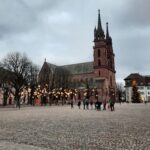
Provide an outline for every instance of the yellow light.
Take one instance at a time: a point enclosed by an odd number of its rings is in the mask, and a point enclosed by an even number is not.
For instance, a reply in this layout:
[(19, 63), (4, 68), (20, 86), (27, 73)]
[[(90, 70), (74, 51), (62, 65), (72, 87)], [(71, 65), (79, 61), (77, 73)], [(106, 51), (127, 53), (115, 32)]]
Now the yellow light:
[(132, 86), (136, 86), (137, 84), (136, 80), (132, 80)]

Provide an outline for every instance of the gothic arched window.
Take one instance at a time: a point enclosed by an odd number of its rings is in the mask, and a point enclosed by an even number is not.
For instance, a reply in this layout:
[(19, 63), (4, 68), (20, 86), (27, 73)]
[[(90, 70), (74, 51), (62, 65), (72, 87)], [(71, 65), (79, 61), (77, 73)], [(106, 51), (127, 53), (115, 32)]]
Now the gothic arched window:
[(101, 66), (101, 62), (99, 58), (98, 61), (98, 66)]
[(100, 54), (100, 49), (98, 49), (98, 57), (100, 57), (101, 53)]
[(101, 72), (99, 70), (99, 76), (101, 76)]

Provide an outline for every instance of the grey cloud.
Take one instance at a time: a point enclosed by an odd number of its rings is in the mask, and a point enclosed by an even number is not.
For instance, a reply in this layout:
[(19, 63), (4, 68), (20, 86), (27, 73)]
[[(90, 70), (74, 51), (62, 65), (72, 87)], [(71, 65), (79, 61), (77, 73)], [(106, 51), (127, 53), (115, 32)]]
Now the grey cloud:
[(31, 1), (27, 0), (21, 0), (24, 5), (29, 7), (31, 10), (39, 12), (39, 11), (50, 10), (56, 9), (57, 7), (63, 3), (69, 1), (67, 0), (60, 0), (62, 1), (58, 0), (29, 0)]
[(140, 73), (146, 74), (150, 74), (149, 68), (150, 69), (148, 64), (150, 63), (149, 54), (150, 56), (149, 47), (149, 43), (148, 36), (144, 35), (137, 36), (137, 34), (135, 33), (131, 36), (119, 36), (120, 38), (114, 43), (116, 44), (118, 49), (116, 51), (116, 63), (117, 77), (120, 78), (124, 79), (125, 77), (131, 73), (137, 72)]
[(124, 26), (123, 27), (134, 29), (132, 28), (141, 28), (148, 27), (150, 24), (150, 14), (149, 16), (150, 10), (150, 1), (148, 0), (127, 0), (124, 4), (119, 10), (119, 11), (116, 15), (116, 20), (119, 20), (120, 24), (120, 26)]
[(13, 2), (10, 0), (5, 0), (0, 6), (0, 17), (1, 15), (0, 24), (0, 37), (6, 36), (7, 34), (11, 34), (21, 32), (25, 32), (32, 29), (34, 26), (37, 19), (36, 18), (35, 14), (26, 6), (25, 5), (22, 0), (13, 0)]

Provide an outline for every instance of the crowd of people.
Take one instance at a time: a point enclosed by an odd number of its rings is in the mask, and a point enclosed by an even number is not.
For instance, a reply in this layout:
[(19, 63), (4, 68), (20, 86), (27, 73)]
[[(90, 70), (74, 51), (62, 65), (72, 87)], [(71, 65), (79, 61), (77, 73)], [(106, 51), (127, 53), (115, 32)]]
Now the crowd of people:
[(102, 96), (97, 88), (89, 89), (91, 88), (84, 89), (62, 88), (58, 88), (49, 90), (48, 87), (49, 86), (46, 86), (42, 88), (41, 86), (37, 86), (34, 90), (31, 89), (26, 87), (22, 88), (22, 89), (20, 92), (19, 100), (15, 101), (14, 99), (15, 91), (13, 90), (4, 90), (3, 95), (3, 99), (6, 99), (4, 104), (14, 104), (20, 108), (20, 104), (24, 104), (39, 105), (43, 106), (55, 104), (55, 105), (59, 105), (62, 104), (62, 105), (66, 104), (70, 104), (72, 109), (76, 103), (79, 108), (80, 110), (81, 106), (82, 105), (83, 105), (83, 109), (91, 109), (95, 108), (96, 110), (100, 110), (102, 109), (101, 107), (103, 106), (103, 110), (106, 110), (106, 104), (110, 104), (107, 106), (113, 111), (114, 109), (115, 99), (109, 95)]
[[(106, 97), (105, 99), (102, 99), (102, 96), (100, 100), (99, 98), (98, 91), (96, 90), (94, 91), (93, 89), (94, 93), (94, 99), (89, 98), (92, 96), (93, 96), (93, 94), (90, 95), (89, 89), (87, 89), (84, 91), (84, 95), (83, 99), (78, 99), (77, 105), (80, 110), (81, 108), (82, 103), (83, 105), (83, 109), (86, 110), (84, 109), (88, 110), (89, 109), (102, 110), (111, 109), (109, 110), (114, 111), (115, 99), (114, 100), (111, 96), (107, 101)], [(71, 104), (71, 108), (75, 107), (74, 106), (74, 102), (72, 99)], [(107, 105), (107, 109), (106, 107)]]

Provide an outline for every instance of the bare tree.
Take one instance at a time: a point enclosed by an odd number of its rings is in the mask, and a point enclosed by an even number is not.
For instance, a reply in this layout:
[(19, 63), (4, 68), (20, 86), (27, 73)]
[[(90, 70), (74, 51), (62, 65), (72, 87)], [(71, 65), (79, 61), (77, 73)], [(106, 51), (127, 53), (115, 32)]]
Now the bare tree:
[(2, 63), (0, 61), (0, 69), (2, 67)]
[(124, 87), (122, 83), (117, 83), (117, 93), (118, 101), (121, 102), (122, 100), (123, 95), (124, 97)]
[(37, 65), (33, 64), (31, 64), (30, 69), (28, 81), (28, 87), (32, 88), (31, 89), (30, 97), (29, 95), (28, 98), (28, 104), (34, 105), (34, 100), (33, 96), (37, 86), (37, 80), (38, 76), (39, 68)]
[(3, 63), (4, 68), (11, 72), (14, 76), (14, 80), (11, 81), (15, 89), (15, 101), (17, 101), (20, 106), (20, 94), (19, 94), (21, 91), (24, 85), (27, 85), (28, 80), (31, 73), (31, 69), (30, 71), (32, 65), (31, 61), (28, 58), (24, 53), (23, 55), (18, 52), (12, 52), (14, 53), (10, 53), (4, 58)]
[(29, 74), (28, 83), (33, 84), (37, 85), (35, 84), (37, 84), (37, 80), (39, 71), (39, 67), (37, 65), (33, 64), (31, 64), (30, 69), (28, 70), (30, 70)]
[(0, 67), (0, 83), (2, 86), (3, 88), (5, 84), (11, 83), (11, 82), (14, 78), (14, 74), (11, 72), (7, 70), (2, 67)]

